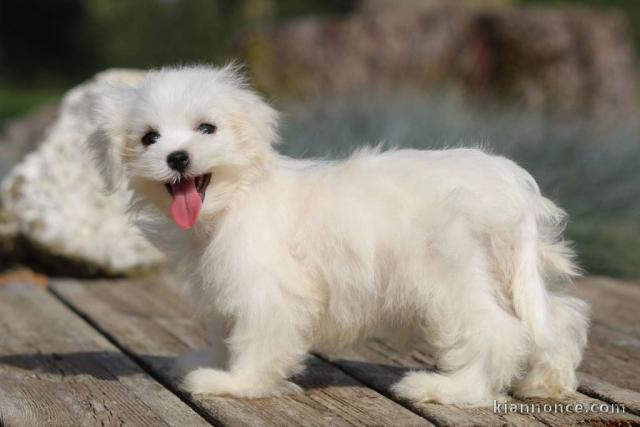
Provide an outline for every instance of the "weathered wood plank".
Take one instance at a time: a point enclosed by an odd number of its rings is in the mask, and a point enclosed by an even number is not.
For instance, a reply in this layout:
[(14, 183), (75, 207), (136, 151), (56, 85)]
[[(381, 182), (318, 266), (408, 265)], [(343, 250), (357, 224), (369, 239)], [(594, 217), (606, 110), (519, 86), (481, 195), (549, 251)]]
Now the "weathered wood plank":
[(581, 280), (576, 284), (577, 293), (592, 304), (592, 323), (589, 336), (589, 343), (581, 369), (585, 373), (620, 387), (640, 392), (640, 309), (640, 285), (598, 277), (589, 277)]
[(610, 327), (615, 328), (621, 332), (640, 339), (640, 289), (640, 283), (629, 282), (603, 277), (586, 277), (579, 280), (575, 286), (577, 294), (592, 304), (592, 319)]
[(617, 329), (605, 326), (599, 320), (593, 320), (590, 331), (588, 346), (580, 370), (585, 373), (620, 387), (636, 391), (640, 390), (640, 341), (621, 332)]
[[(502, 413), (496, 414), (493, 407), (477, 408), (468, 408), (449, 405), (425, 404), (414, 404), (414, 409), (431, 421), (439, 425), (533, 425), (539, 424), (562, 425), (612, 423), (620, 423), (625, 426), (631, 423), (640, 423), (640, 418), (632, 414), (590, 413), (569, 413), (543, 412), (534, 414)], [(399, 379), (406, 370), (418, 368), (434, 370), (434, 361), (424, 347), (419, 347), (406, 355), (399, 352), (391, 346), (379, 341), (370, 341), (365, 345), (348, 353), (329, 355), (322, 355), (359, 380), (386, 395), (390, 395), (390, 386)], [(583, 406), (608, 403), (579, 393), (574, 398), (565, 400), (561, 403)], [(532, 405), (539, 405), (560, 403), (550, 400), (530, 399), (525, 402), (514, 400), (515, 403), (526, 403)]]
[(34, 285), (22, 284), (7, 284), (0, 287), (0, 425), (14, 426), (67, 425), (139, 425), (160, 426), (209, 425), (206, 421), (173, 394), (151, 378), (138, 366), (47, 291)]
[[(366, 384), (386, 395), (392, 396), (390, 389), (392, 385), (400, 379), (405, 372), (414, 369), (433, 369), (432, 361), (429, 356), (419, 351), (412, 351), (406, 354), (399, 352), (386, 343), (372, 340), (362, 346), (347, 352), (336, 354), (325, 354), (321, 356), (338, 365), (346, 372), (362, 381)], [(432, 403), (410, 404), (414, 410), (436, 424), (444, 426), (497, 425), (545, 425), (540, 421), (526, 415), (509, 413), (505, 414), (497, 414), (493, 412), (493, 408), (469, 408), (450, 405), (443, 405)]]
[[(626, 285), (614, 280), (603, 278), (585, 278), (577, 284), (578, 293), (592, 304), (593, 323), (590, 332), (590, 338), (582, 368), (588, 375), (581, 376), (583, 382), (579, 390), (587, 395), (578, 396), (579, 402), (589, 404), (598, 402), (593, 397), (608, 402), (618, 402), (624, 404), (630, 412), (638, 414), (638, 393), (633, 392), (640, 387), (640, 310), (640, 286), (632, 284)], [(372, 342), (350, 354), (326, 356), (335, 360), (347, 372), (385, 394), (389, 393), (389, 386), (399, 378), (402, 372), (397, 366), (417, 368), (434, 366), (426, 346), (405, 356), (391, 346), (378, 342)], [(517, 423), (521, 421), (518, 417), (498, 418), (488, 409), (460, 410), (439, 405), (417, 405), (414, 409), (429, 419), (440, 424), (456, 425), (464, 422), (465, 418), (470, 422), (469, 417), (486, 422), (499, 419), (507, 423)], [(595, 414), (585, 414), (581, 416), (574, 414), (571, 420), (565, 416), (564, 422), (602, 422), (624, 416), (603, 414), (601, 419)], [(557, 422), (552, 413), (536, 417), (542, 422), (551, 423)], [(373, 366), (368, 362), (375, 362), (378, 366)]]
[[(51, 285), (56, 294), (80, 311), (125, 349), (134, 355), (165, 381), (170, 382), (177, 388), (176, 381), (170, 374), (173, 358), (186, 351), (204, 348), (206, 344), (206, 333), (194, 324), (189, 307), (180, 302), (180, 298), (176, 291), (157, 281), (133, 282), (104, 282), (91, 284), (72, 281), (56, 281)], [(284, 397), (248, 400), (225, 397), (214, 397), (206, 399), (192, 398), (195, 404), (226, 425), (310, 425), (431, 425), (428, 421), (358, 382), (333, 366), (317, 358), (311, 357), (306, 374), (295, 380), (306, 390), (303, 394)]]
[[(174, 356), (188, 348), (198, 348), (204, 346), (204, 332), (194, 333), (188, 309), (185, 305), (175, 303), (177, 297), (174, 291), (158, 292), (152, 300), (147, 297), (148, 286), (131, 285), (112, 288), (107, 292), (100, 291), (100, 299), (106, 302), (105, 310), (119, 306), (140, 325), (132, 323), (130, 328), (117, 327), (119, 336), (131, 343), (143, 343), (138, 349), (143, 348), (154, 356), (147, 355), (143, 358), (156, 370), (168, 370)], [(625, 379), (625, 370), (637, 370), (639, 366), (635, 362), (639, 352), (631, 346), (625, 344), (619, 352), (610, 343), (612, 336), (618, 344), (628, 342), (628, 332), (638, 315), (629, 315), (631, 307), (624, 307), (622, 320), (616, 316), (616, 303), (622, 298), (626, 304), (637, 304), (634, 294), (616, 289), (608, 294), (612, 298), (602, 298), (596, 285), (592, 285), (595, 294), (582, 295), (594, 303), (594, 323), (590, 346), (584, 361), (594, 369), (586, 372), (604, 373), (610, 376), (612, 371), (620, 371), (619, 377)], [(432, 362), (426, 351), (416, 351), (405, 357), (383, 343), (372, 342), (358, 352), (339, 356), (337, 363), (341, 368), (377, 390), (388, 395), (389, 386), (399, 378), (405, 367), (426, 367)], [(491, 408), (472, 409), (430, 404), (417, 405), (412, 409), (440, 425), (482, 424), (514, 424), (597, 422), (637, 422), (638, 418), (603, 414), (541, 414), (534, 416), (515, 414), (494, 414)], [(632, 411), (637, 412), (637, 395), (594, 377), (584, 377), (581, 390), (607, 402), (619, 402), (624, 404)], [(574, 402), (589, 404), (599, 401), (580, 394)], [(227, 407), (224, 411), (239, 411), (252, 412), (245, 407)], [(269, 419), (274, 423), (289, 421), (278, 416)], [(315, 387), (315, 380), (311, 379), (306, 387)], [(256, 422), (252, 414), (243, 421)], [(217, 402), (217, 406), (228, 406), (229, 402)], [(139, 301), (146, 301), (146, 306), (140, 306)], [(318, 372), (318, 367), (314, 367), (310, 372)], [(156, 340), (155, 336), (162, 336), (163, 340)], [(616, 286), (614, 281), (607, 288)], [(73, 292), (77, 298), (79, 290)], [(259, 412), (257, 418), (265, 415)], [(210, 409), (217, 407), (212, 403)], [(160, 329), (151, 333), (147, 331)], [(134, 307), (127, 306), (132, 302)]]
[(640, 416), (640, 393), (631, 390), (620, 388), (587, 374), (580, 373), (580, 391), (591, 396), (593, 396), (610, 403), (614, 402), (623, 404), (628, 411)]
[[(640, 289), (632, 286), (624, 286), (612, 279), (587, 279), (578, 284), (582, 297), (591, 302), (593, 307), (593, 324), (590, 333), (590, 343), (585, 356), (586, 371), (594, 375), (583, 375), (580, 391), (589, 395), (578, 394), (573, 402), (589, 405), (602, 401), (623, 403), (630, 413), (637, 413), (638, 393), (615, 386), (600, 378), (613, 379), (617, 384), (637, 388), (640, 369), (640, 347), (636, 338), (640, 331), (638, 326), (640, 299)], [(322, 356), (337, 364), (347, 372), (384, 394), (389, 395), (390, 385), (399, 379), (406, 369), (415, 368), (432, 369), (435, 365), (426, 345), (420, 346), (408, 355), (403, 355), (392, 346), (381, 342), (372, 341), (360, 348), (349, 353)], [(466, 409), (449, 406), (417, 404), (414, 409), (435, 423), (451, 425), (482, 423), (503, 423), (540, 422), (552, 424), (569, 423), (638, 422), (640, 419), (630, 414), (562, 414), (546, 413), (526, 416), (525, 420), (514, 414), (496, 416), (491, 408)], [(526, 403), (545, 403), (540, 400), (530, 400)]]

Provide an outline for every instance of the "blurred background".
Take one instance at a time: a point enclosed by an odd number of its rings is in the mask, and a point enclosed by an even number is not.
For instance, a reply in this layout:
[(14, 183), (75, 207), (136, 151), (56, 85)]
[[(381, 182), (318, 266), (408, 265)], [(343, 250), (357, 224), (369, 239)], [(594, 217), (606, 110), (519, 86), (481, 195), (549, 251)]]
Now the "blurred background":
[(640, 36), (640, 2), (629, 0), (457, 0), (135, 0), (0, 0), (0, 178), (5, 177), (24, 155), (38, 146), (57, 114), (61, 97), (71, 88), (102, 71), (115, 68), (144, 69), (166, 65), (199, 62), (221, 64), (234, 59), (244, 64), (255, 85), (283, 112), (281, 152), (294, 156), (343, 157), (359, 146), (384, 141), (388, 146), (433, 148), (475, 145), (514, 158), (534, 175), (545, 192), (571, 214), (567, 230), (588, 273), (630, 278), (640, 278), (640, 131), (638, 127), (638, 43)]

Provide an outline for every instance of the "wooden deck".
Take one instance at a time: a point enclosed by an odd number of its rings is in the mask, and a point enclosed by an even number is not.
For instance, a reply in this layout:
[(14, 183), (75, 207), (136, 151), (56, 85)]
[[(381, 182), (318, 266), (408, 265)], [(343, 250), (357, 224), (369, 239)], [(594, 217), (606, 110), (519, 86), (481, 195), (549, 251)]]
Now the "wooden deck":
[[(545, 411), (541, 405), (534, 414), (512, 413), (494, 413), (494, 408), (467, 408), (426, 403), (415, 405), (399, 401), (389, 392), (390, 386), (405, 370), (416, 367), (433, 367), (433, 360), (424, 349), (418, 348), (405, 355), (383, 342), (372, 341), (362, 348), (340, 355), (317, 354), (309, 358), (307, 372), (294, 380), (306, 390), (303, 394), (277, 398), (246, 400), (224, 397), (201, 399), (184, 393), (171, 373), (172, 361), (182, 352), (205, 347), (205, 332), (193, 322), (189, 308), (182, 304), (176, 290), (157, 279), (138, 281), (94, 281), (54, 280), (49, 285), (17, 277), (0, 284), (0, 425), (14, 426), (67, 425), (127, 425), (172, 426), (229, 425), (271, 426), (305, 425), (309, 426), (380, 425), (398, 426), (431, 425), (640, 425), (640, 284), (624, 283), (602, 278), (587, 278), (578, 283), (579, 293), (593, 304), (593, 322), (588, 350), (581, 368), (581, 385), (577, 395), (563, 404), (606, 405), (607, 411), (579, 409), (571, 412)], [(624, 404), (624, 412), (612, 413), (611, 403)], [(528, 404), (557, 403), (531, 399)]]

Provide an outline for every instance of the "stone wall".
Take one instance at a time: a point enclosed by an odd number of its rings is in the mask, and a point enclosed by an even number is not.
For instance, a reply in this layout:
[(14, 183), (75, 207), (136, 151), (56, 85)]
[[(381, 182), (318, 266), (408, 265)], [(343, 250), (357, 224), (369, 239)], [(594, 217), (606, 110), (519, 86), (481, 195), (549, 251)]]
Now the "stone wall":
[(270, 93), (305, 98), (340, 95), (354, 91), (411, 89), (430, 90), (452, 89), (456, 93), (482, 102), (493, 100), (517, 104), (529, 110), (565, 117), (583, 117), (615, 123), (635, 117), (637, 110), (634, 56), (624, 16), (616, 12), (575, 8), (545, 8), (501, 6), (479, 7), (466, 2), (429, 0), (418, 2), (367, 1), (359, 11), (345, 18), (309, 17), (288, 22), (277, 28), (247, 37), (241, 44), (243, 53), (259, 87)]

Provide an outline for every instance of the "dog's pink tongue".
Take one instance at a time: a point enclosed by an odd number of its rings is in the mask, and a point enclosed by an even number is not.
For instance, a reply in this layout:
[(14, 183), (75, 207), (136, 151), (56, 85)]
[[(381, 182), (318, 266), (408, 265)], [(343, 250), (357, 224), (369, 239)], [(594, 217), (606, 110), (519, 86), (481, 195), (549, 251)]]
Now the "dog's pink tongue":
[(173, 196), (173, 200), (171, 209), (171, 213), (174, 220), (179, 227), (187, 229), (193, 227), (197, 220), (202, 205), (202, 201), (196, 188), (194, 179), (182, 179), (179, 183), (171, 184)]

